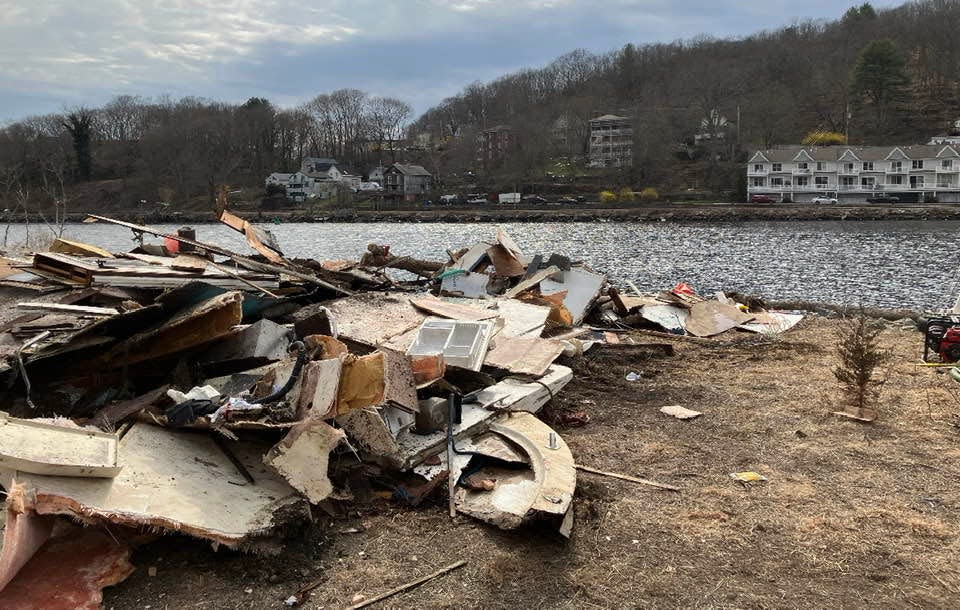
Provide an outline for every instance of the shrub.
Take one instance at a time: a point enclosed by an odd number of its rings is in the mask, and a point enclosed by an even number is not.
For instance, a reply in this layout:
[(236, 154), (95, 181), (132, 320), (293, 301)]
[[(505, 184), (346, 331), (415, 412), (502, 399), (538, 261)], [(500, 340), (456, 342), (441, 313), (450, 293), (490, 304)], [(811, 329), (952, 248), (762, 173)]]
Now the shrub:
[(599, 195), (601, 202), (606, 203), (617, 202), (618, 198), (617, 194), (611, 191), (607, 190), (602, 190)]
[(622, 202), (629, 202), (635, 200), (635, 194), (631, 188), (627, 187), (623, 187), (619, 192), (619, 200)]
[(890, 357), (888, 353), (879, 347), (879, 336), (882, 331), (882, 326), (868, 318), (861, 305), (856, 315), (843, 321), (837, 333), (837, 353), (838, 363), (833, 372), (841, 387), (844, 401), (856, 410), (854, 414), (863, 419), (873, 419), (871, 405), (878, 400), (882, 383), (875, 378), (876, 369)]
[(641, 191), (640, 195), (640, 199), (645, 202), (649, 202), (659, 200), (660, 196), (657, 190), (651, 187), (646, 187)]
[(841, 145), (846, 144), (846, 137), (841, 133), (824, 130), (816, 130), (809, 133), (803, 138), (801, 144), (809, 146), (822, 146)]

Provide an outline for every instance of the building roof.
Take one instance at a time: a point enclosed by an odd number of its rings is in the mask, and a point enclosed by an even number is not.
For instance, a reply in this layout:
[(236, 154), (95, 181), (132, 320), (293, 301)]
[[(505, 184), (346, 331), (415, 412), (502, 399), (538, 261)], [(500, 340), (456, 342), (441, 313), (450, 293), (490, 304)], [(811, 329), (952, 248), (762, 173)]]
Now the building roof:
[(770, 163), (785, 163), (794, 161), (805, 152), (814, 161), (837, 161), (841, 160), (862, 161), (881, 161), (886, 160), (897, 151), (901, 151), (906, 159), (926, 159), (939, 157), (946, 145), (876, 146), (859, 147), (853, 146), (802, 146), (798, 145), (778, 147), (764, 150), (757, 150), (751, 158), (761, 155)]
[(330, 158), (325, 158), (305, 157), (302, 162), (302, 164), (309, 162), (315, 164), (324, 164), (337, 165), (337, 160)]
[(408, 176), (432, 176), (426, 169), (419, 165), (405, 164), (395, 163), (387, 169), (396, 169), (401, 173)]
[(625, 117), (611, 114), (607, 114), (591, 119), (590, 121), (591, 123), (595, 122), (608, 121), (619, 121), (630, 120), (630, 117)]

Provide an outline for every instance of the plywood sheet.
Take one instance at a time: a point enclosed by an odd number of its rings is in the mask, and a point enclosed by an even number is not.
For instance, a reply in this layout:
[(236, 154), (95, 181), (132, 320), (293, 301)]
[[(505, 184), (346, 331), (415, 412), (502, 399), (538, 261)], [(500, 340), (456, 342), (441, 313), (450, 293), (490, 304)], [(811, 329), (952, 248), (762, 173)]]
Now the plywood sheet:
[(494, 340), (492, 349), (488, 351), (484, 360), (484, 365), (504, 369), (516, 374), (523, 374), (539, 376), (544, 374), (550, 366), (563, 351), (563, 344), (559, 341), (534, 337), (515, 337), (497, 336)]
[(744, 313), (736, 307), (724, 304), (717, 301), (702, 301), (691, 305), (690, 316), (685, 325), (687, 332), (698, 337), (707, 337), (716, 335), (727, 331), (753, 319), (752, 315)]
[(497, 303), (497, 310), (500, 316), (504, 321), (504, 325), (499, 336), (515, 337), (524, 336), (540, 336), (545, 328), (547, 320), (551, 313), (551, 307), (522, 302), (516, 299), (499, 299)]

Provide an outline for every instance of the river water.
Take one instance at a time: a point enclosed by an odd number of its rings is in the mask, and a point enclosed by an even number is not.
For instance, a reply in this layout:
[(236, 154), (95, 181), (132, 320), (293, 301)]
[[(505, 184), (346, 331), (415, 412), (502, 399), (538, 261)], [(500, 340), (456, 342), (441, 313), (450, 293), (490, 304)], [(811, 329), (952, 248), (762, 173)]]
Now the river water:
[[(607, 274), (615, 284), (630, 279), (643, 289), (664, 289), (683, 281), (705, 294), (718, 290), (734, 290), (771, 299), (794, 299), (887, 307), (940, 308), (953, 304), (960, 266), (960, 252), (957, 247), (960, 222), (927, 221), (787, 222), (707, 223), (502, 223), (527, 254), (563, 253)], [(286, 255), (328, 259), (357, 259), (369, 243), (391, 244), (395, 253), (436, 260), (444, 258), (446, 248), (456, 249), (495, 236), (497, 224), (388, 223), (345, 223), (305, 224), (292, 223), (266, 227), (276, 235)], [(134, 246), (129, 229), (100, 223), (68, 225), (65, 236), (118, 252)], [(198, 240), (217, 243), (240, 253), (250, 251), (239, 234), (221, 225), (198, 225)], [(43, 226), (11, 225), (8, 243), (18, 243), (51, 235)], [(175, 225), (156, 225), (160, 230), (175, 231)]]

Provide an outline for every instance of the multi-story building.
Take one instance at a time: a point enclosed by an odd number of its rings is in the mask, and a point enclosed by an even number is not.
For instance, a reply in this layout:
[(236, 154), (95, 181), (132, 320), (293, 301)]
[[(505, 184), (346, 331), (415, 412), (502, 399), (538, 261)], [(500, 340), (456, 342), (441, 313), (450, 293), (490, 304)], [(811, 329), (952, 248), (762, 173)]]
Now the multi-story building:
[(632, 118), (608, 114), (589, 120), (590, 128), (590, 167), (627, 167), (632, 165), (633, 159), (633, 133)]
[(476, 160), (481, 171), (487, 171), (500, 166), (509, 153), (516, 145), (516, 138), (511, 127), (507, 125), (499, 125), (482, 131), (477, 137), (477, 149)]
[(747, 163), (748, 197), (757, 194), (771, 195), (780, 201), (805, 202), (819, 195), (835, 196), (839, 201), (860, 202), (872, 197), (895, 196), (904, 202), (928, 201), (934, 199), (941, 202), (960, 202), (960, 155), (954, 145), (927, 145), (868, 147), (839, 146), (819, 147), (787, 146), (757, 151)]
[(385, 196), (395, 198), (401, 198), (408, 201), (414, 201), (430, 192), (432, 188), (432, 175), (420, 165), (394, 163), (384, 170), (384, 187)]

